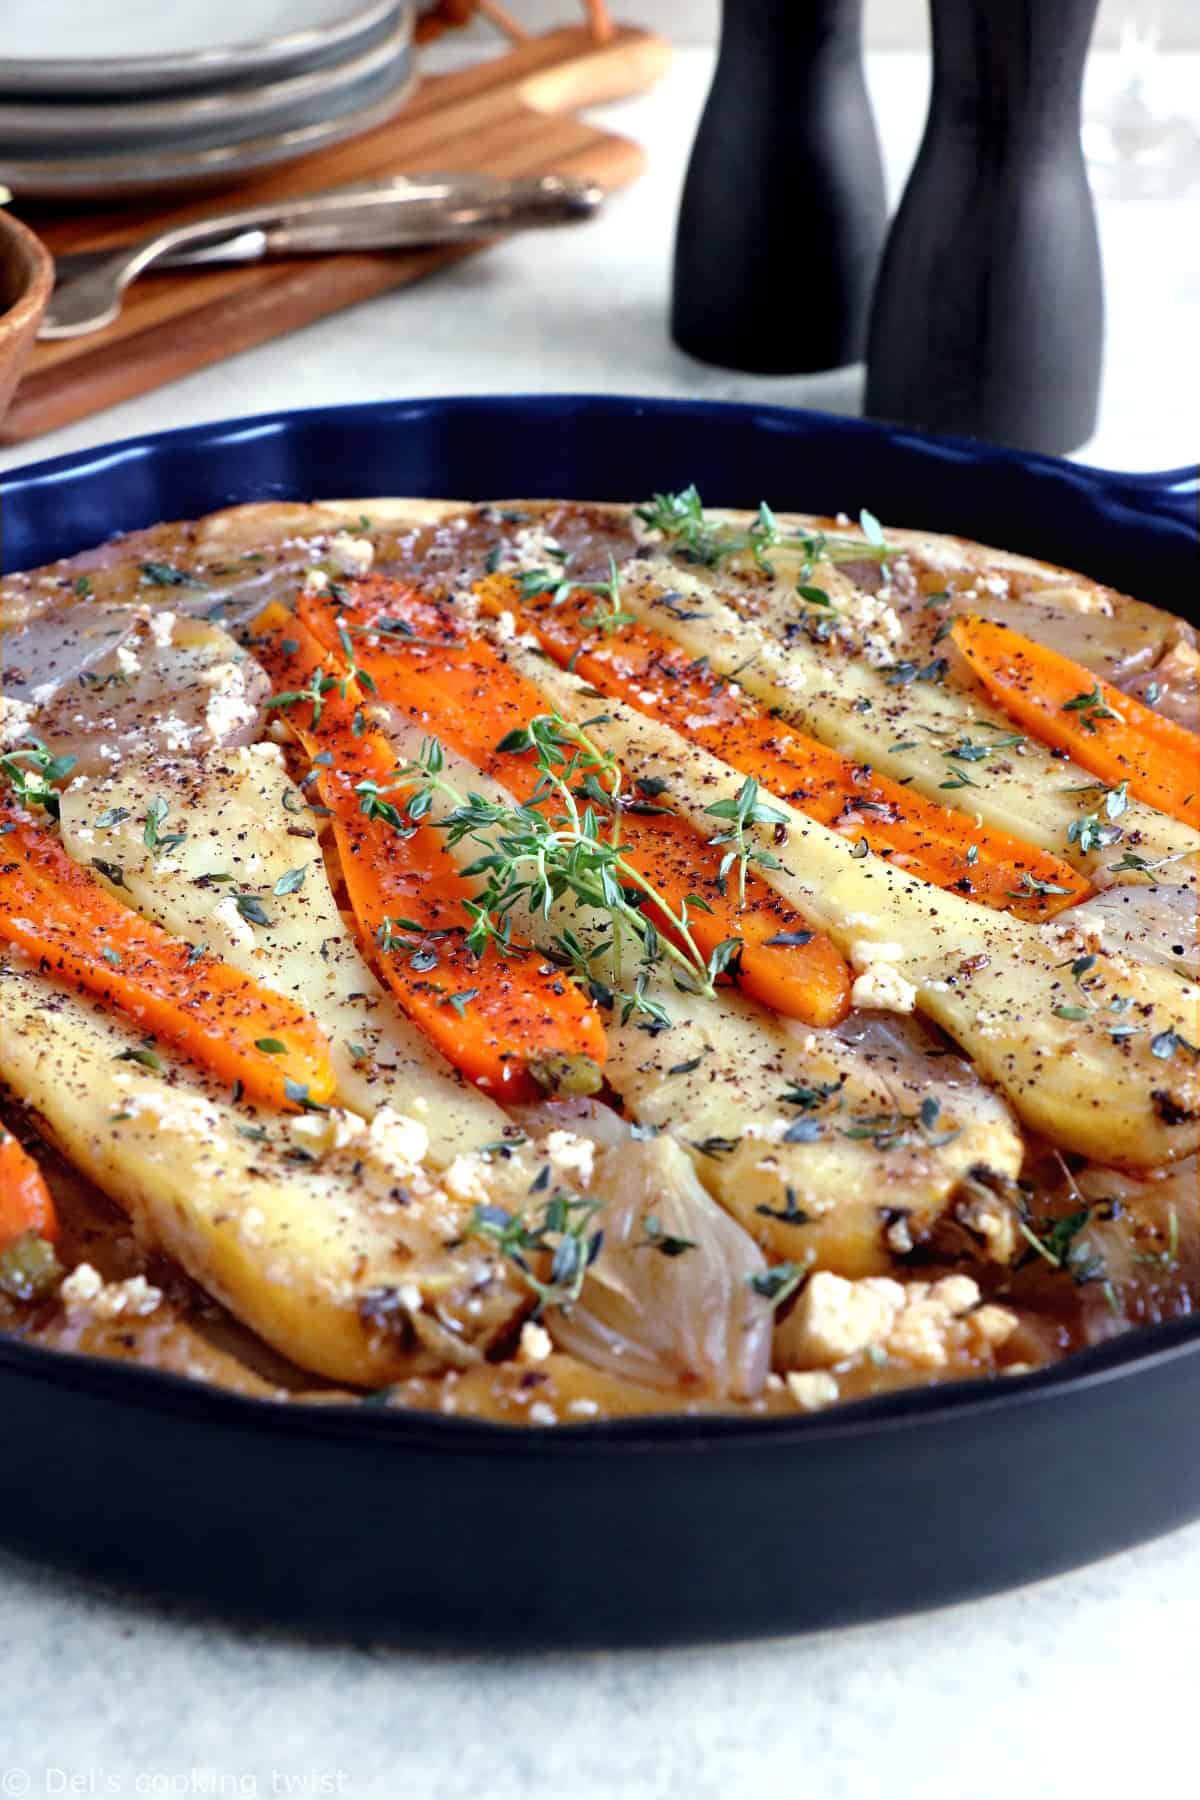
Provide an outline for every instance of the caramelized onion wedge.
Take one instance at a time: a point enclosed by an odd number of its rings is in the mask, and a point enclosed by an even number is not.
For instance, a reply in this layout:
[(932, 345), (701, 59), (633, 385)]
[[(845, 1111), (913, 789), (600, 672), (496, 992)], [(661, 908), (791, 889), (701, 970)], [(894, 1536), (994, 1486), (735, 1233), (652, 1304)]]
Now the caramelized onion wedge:
[(555, 1344), (608, 1373), (657, 1386), (687, 1385), (710, 1393), (748, 1399), (761, 1389), (770, 1365), (772, 1310), (751, 1283), (766, 1272), (766, 1261), (749, 1236), (708, 1196), (683, 1150), (668, 1137), (614, 1147), (601, 1156), (592, 1190), (606, 1202), (596, 1222), (604, 1231), (603, 1246), (584, 1283), (580, 1299), (568, 1310), (552, 1309), (546, 1320)]

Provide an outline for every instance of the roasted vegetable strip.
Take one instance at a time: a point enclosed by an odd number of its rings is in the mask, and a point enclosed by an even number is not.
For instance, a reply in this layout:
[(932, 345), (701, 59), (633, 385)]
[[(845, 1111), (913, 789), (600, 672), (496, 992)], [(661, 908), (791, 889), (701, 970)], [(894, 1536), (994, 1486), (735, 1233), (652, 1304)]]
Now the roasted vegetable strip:
[[(745, 699), (737, 685), (712, 673), (704, 659), (693, 659), (660, 633), (629, 619), (611, 634), (594, 626), (595, 601), (577, 589), (561, 603), (545, 592), (523, 596), (519, 582), (495, 575), (479, 585), (481, 604), (493, 616), (508, 610), (533, 630), (545, 649), (595, 687), (672, 726), (821, 823), (927, 881), (981, 903), (1032, 918), (1046, 918), (1085, 896), (1088, 884), (1058, 858), (1004, 832), (978, 826), (972, 816), (932, 802), (772, 717), (762, 706)], [(949, 764), (946, 783), (969, 784), (969, 761)]]
[[(339, 645), (338, 633), (352, 632), (353, 658), (368, 674), (378, 694), (500, 782), (521, 804), (535, 802), (540, 777), (532, 761), (497, 750), (497, 745), (547, 711), (541, 691), (477, 635), (468, 635), (451, 608), (424, 600), (396, 582), (356, 583), (338, 616), (311, 594), (301, 597), (300, 616), (329, 648)], [(625, 810), (619, 818), (624, 858), (657, 889), (677, 916), (689, 896), (699, 896), (704, 907), (688, 907), (689, 932), (706, 957), (733, 938), (742, 940), (736, 968), (739, 983), (750, 996), (777, 1011), (823, 1027), (838, 1022), (848, 1011), (850, 980), (846, 965), (827, 937), (811, 930), (761, 879), (748, 875), (742, 902), (737, 884), (721, 874), (722, 852), (701, 838), (687, 821), (666, 810), (652, 783), (642, 789), (643, 812)], [(660, 930), (677, 942), (668, 914), (652, 904), (645, 909)]]
[(975, 616), (957, 618), (951, 631), (953, 641), (991, 696), (1014, 718), (1047, 744), (1069, 753), (1074, 761), (1114, 787), (1125, 782), (1131, 794), (1186, 824), (1200, 825), (1200, 737), (1093, 674), (1089, 669), (999, 623)]
[(322, 644), (282, 608), (273, 605), (255, 622), (256, 651), (284, 694), (300, 696), (287, 702), (284, 716), (314, 761), (320, 795), (331, 812), (344, 878), (359, 927), (397, 1001), (467, 1078), (505, 1100), (532, 1099), (543, 1089), (537, 1074), (567, 1066), (596, 1087), (605, 1053), (604, 1033), (598, 1013), (559, 971), (516, 945), (507, 957), (477, 957), (465, 942), (476, 885), (463, 875), (435, 828), (401, 817), (404, 794), (395, 787), (396, 759), (379, 731), (364, 722), (354, 678), (331, 672)]
[(0, 937), (21, 947), (44, 967), (120, 1010), (155, 1037), (175, 1045), (231, 1085), (238, 1082), (250, 1097), (278, 1107), (294, 1105), (297, 1091), (322, 1104), (333, 1096), (335, 1079), (324, 1034), (307, 1014), (202, 949), (173, 937), (112, 897), (96, 878), (72, 861), (55, 837), (8, 803), (0, 801)]
[(13, 1134), (0, 1123), (0, 1252), (29, 1232), (52, 1242), (58, 1238), (58, 1226), (52, 1199), (40, 1170)]

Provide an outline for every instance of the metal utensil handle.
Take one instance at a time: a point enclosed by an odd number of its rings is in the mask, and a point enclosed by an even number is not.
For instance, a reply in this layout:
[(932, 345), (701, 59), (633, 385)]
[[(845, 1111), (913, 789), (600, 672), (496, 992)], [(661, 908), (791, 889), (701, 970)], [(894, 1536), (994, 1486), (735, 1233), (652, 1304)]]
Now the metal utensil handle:
[(287, 219), (263, 229), (266, 253), (279, 255), (381, 249), (470, 240), (491, 232), (554, 226), (589, 216), (600, 203), (601, 191), (591, 183), (553, 177), (509, 183), (490, 194), (397, 199), (392, 206), (375, 203), (366, 207), (348, 207), (321, 214)]
[(172, 228), (131, 254), (127, 281), (151, 264), (183, 251), (211, 250), (215, 261), (220, 243), (251, 228), (261, 229), (272, 252), (384, 247), (444, 241), (511, 227), (558, 223), (590, 214), (600, 202), (600, 190), (592, 183), (573, 177), (552, 176), (504, 181), (468, 176), (461, 178), (412, 179), (247, 208)]

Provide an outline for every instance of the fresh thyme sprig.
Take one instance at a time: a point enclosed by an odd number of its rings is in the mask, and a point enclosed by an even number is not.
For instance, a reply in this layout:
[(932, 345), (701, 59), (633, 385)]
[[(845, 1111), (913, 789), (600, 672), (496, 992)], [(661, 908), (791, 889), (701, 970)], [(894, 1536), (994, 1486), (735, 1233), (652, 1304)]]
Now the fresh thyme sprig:
[(179, 847), (187, 838), (187, 826), (165, 833), (162, 828), (169, 813), (169, 800), (164, 796), (154, 796), (148, 801), (143, 834), (143, 842), (146, 848), (155, 854), (164, 855)]
[(0, 772), (11, 786), (16, 800), (23, 805), (40, 807), (56, 819), (60, 813), (60, 798), (55, 785), (66, 777), (76, 765), (77, 758), (71, 755), (56, 756), (38, 739), (30, 738), (25, 745), (0, 756)]
[(339, 684), (339, 677), (322, 667), (318, 667), (313, 670), (308, 687), (298, 690), (282, 692), (271, 696), (265, 703), (267, 709), (285, 709), (302, 702), (310, 702), (312, 709), (310, 729), (316, 731), (319, 726), (324, 707), (324, 696)]
[(1097, 679), (1091, 691), (1082, 692), (1063, 703), (1062, 710), (1078, 713), (1081, 723), (1088, 732), (1095, 733), (1097, 729), (1097, 721), (1121, 721), (1123, 715), (1108, 706)]
[[(620, 1003), (623, 1022), (637, 1012), (666, 1027), (671, 1017), (649, 991), (654, 971), (667, 963), (683, 991), (713, 994), (717, 978), (736, 964), (741, 939), (724, 940), (706, 958), (691, 932), (690, 918), (707, 903), (693, 894), (674, 907), (654, 883), (625, 857), (620, 834), (624, 797), (620, 767), (582, 728), (554, 713), (540, 716), (501, 740), (499, 752), (533, 755), (540, 779), (527, 805), (502, 804), (478, 794), (463, 795), (444, 778), (445, 755), (437, 739), (426, 740), (416, 759), (397, 768), (386, 800), (374, 783), (360, 784), (362, 810), (409, 830), (414, 819), (426, 817), (439, 794), (451, 809), (434, 822), (452, 847), (473, 841), (483, 853), (463, 872), (486, 880), (478, 899), (463, 903), (470, 921), (465, 941), (480, 956), (492, 942), (506, 955), (511, 949), (511, 916), (518, 906), (549, 920), (558, 901), (566, 894), (610, 917), (611, 932), (590, 949), (569, 926), (552, 937), (553, 953), (604, 1002)], [(622, 964), (622, 936), (626, 931), (635, 939), (641, 956), (627, 988)], [(597, 979), (596, 963), (610, 953), (614, 989)], [(670, 924), (671, 936), (663, 935), (646, 909)]]
[(718, 883), (724, 893), (729, 874), (736, 864), (738, 874), (739, 906), (744, 906), (746, 874), (749, 865), (777, 869), (781, 866), (779, 859), (770, 852), (755, 846), (747, 838), (747, 827), (757, 824), (771, 824), (785, 828), (789, 817), (786, 812), (759, 799), (758, 784), (748, 776), (735, 797), (714, 803), (705, 808), (706, 814), (729, 822), (728, 829), (717, 833), (709, 842), (715, 846), (728, 844), (732, 847), (723, 854), (718, 873)]
[[(556, 1191), (546, 1202), (538, 1218), (531, 1220), (493, 1204), (476, 1205), (466, 1228), (470, 1234), (488, 1240), (511, 1262), (537, 1297), (536, 1317), (548, 1304), (567, 1309), (578, 1299), (588, 1270), (598, 1255), (603, 1243), (603, 1230), (588, 1231), (600, 1207), (600, 1201), (565, 1189)], [(543, 1280), (530, 1262), (530, 1256), (541, 1256), (550, 1255), (549, 1279)]]
[(748, 553), (769, 573), (773, 572), (766, 553), (773, 548), (801, 551), (805, 560), (801, 581), (807, 582), (816, 564), (822, 560), (837, 562), (871, 559), (883, 562), (892, 554), (876, 517), (864, 508), (858, 517), (863, 539), (834, 534), (785, 532), (768, 503), (761, 501), (755, 521), (746, 531), (709, 521), (694, 483), (678, 493), (655, 494), (649, 502), (633, 509), (637, 520), (666, 539), (673, 552), (689, 561), (711, 568), (736, 555)]
[(614, 555), (608, 555), (609, 575), (604, 581), (579, 581), (566, 572), (565, 554), (562, 567), (556, 571), (539, 568), (523, 571), (518, 579), (520, 597), (524, 600), (550, 594), (552, 605), (561, 605), (574, 593), (587, 593), (597, 596), (598, 603), (591, 613), (583, 617), (580, 622), (584, 627), (611, 635), (623, 625), (634, 622), (634, 615), (622, 608), (619, 572)]

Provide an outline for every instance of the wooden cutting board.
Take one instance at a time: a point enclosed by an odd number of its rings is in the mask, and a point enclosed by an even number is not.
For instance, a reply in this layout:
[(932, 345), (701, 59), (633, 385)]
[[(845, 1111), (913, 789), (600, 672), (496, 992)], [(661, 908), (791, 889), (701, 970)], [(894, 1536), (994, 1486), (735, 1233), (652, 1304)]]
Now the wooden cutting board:
[[(663, 40), (650, 33), (621, 26), (609, 41), (599, 44), (582, 28), (563, 29), (530, 40), (485, 63), (423, 81), (392, 121), (360, 138), (330, 148), (283, 168), (183, 203), (156, 199), (113, 212), (59, 213), (18, 209), (55, 253), (118, 244), (235, 205), (272, 201), (384, 174), (468, 170), (506, 177), (553, 172), (579, 174), (611, 189), (635, 177), (645, 160), (636, 144), (573, 117), (574, 109), (626, 96), (650, 86), (665, 69), (671, 52)], [(458, 246), (416, 251), (338, 255), (263, 263), (252, 267), (150, 276), (132, 286), (117, 322), (92, 336), (39, 344), (0, 430), (2, 442), (24, 442), (379, 293), (419, 279), (481, 247)]]

